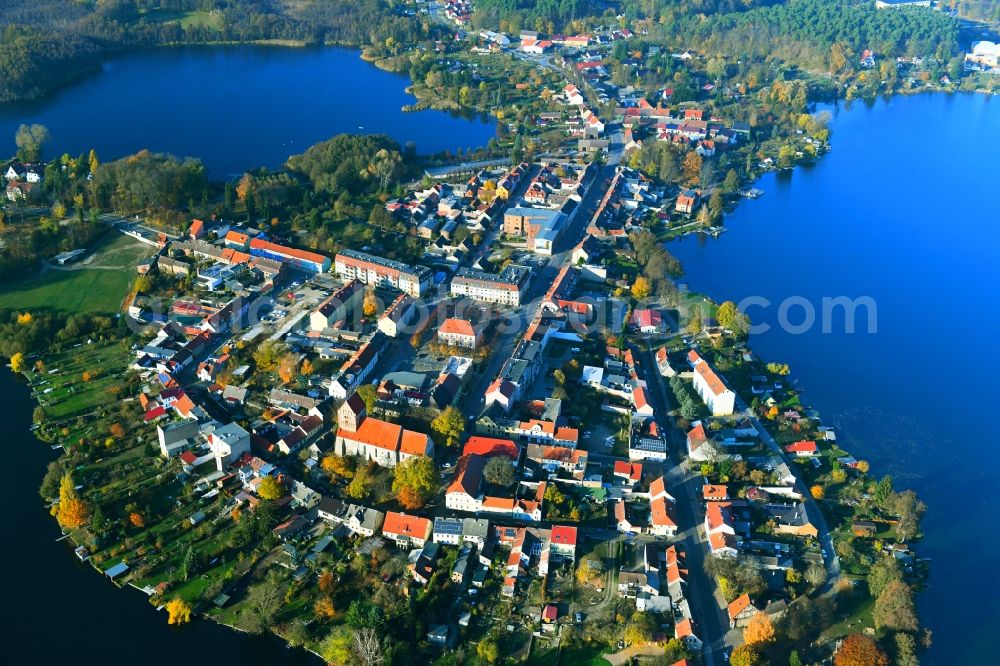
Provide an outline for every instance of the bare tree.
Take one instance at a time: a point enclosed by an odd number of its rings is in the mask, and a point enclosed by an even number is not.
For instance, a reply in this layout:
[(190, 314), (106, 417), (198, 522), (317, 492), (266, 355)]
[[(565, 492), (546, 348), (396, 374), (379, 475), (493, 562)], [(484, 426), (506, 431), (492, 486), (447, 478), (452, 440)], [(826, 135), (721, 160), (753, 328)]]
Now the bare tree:
[(374, 628), (367, 627), (355, 631), (353, 639), (353, 651), (363, 666), (377, 666), (383, 663), (384, 659), (384, 653), (382, 643)]

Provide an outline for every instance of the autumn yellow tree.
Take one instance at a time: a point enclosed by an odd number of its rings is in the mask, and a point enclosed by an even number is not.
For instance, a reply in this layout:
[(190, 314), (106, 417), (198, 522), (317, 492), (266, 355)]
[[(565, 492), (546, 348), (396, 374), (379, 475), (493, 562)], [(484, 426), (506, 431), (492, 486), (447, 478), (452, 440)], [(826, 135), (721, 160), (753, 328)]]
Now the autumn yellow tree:
[(448, 406), (433, 420), (430, 425), (435, 434), (439, 436), (439, 442), (445, 446), (450, 447), (458, 443), (465, 426), (464, 418), (459, 410), (453, 406)]
[(132, 512), (129, 517), (130, 522), (134, 527), (141, 528), (145, 526), (145, 520), (142, 514), (138, 512)]
[(823, 499), (825, 492), (823, 487), (819, 485), (813, 485), (810, 489), (810, 493), (814, 499)]
[(24, 355), (20, 352), (16, 352), (11, 356), (10, 361), (10, 366), (13, 372), (18, 373), (23, 372), (24, 368)]
[(395, 469), (395, 477), (393, 483), (393, 489), (397, 494), (398, 500), (404, 508), (409, 510), (421, 508), (426, 504), (427, 500), (435, 494), (440, 486), (440, 480), (432, 460), (425, 456), (411, 458), (399, 464)]
[(652, 293), (652, 287), (649, 280), (645, 277), (639, 275), (636, 279), (631, 288), (631, 292), (634, 298), (641, 300), (648, 298)]
[(377, 298), (373, 289), (367, 289), (364, 296), (363, 311), (364, 316), (371, 317), (375, 315), (377, 311)]
[(190, 622), (192, 613), (192, 609), (190, 605), (181, 598), (176, 598), (166, 603), (165, 607), (168, 613), (168, 624), (173, 625), (177, 625)]
[(18, 313), (16, 318), (17, 324), (21, 325), (25, 325), (29, 324), (32, 320), (32, 316), (30, 312), (25, 312), (21, 313)]
[(279, 499), (285, 495), (285, 489), (282, 483), (274, 476), (266, 476), (260, 483), (257, 488), (257, 493), (260, 498), (267, 500), (275, 500)]
[(307, 376), (312, 374), (314, 370), (313, 365), (308, 359), (304, 359), (300, 367), (300, 373)]
[(94, 371), (88, 370), (82, 373), (81, 377), (83, 382), (88, 382), (95, 378), (96, 374)]
[(760, 654), (754, 645), (748, 644), (743, 644), (734, 649), (730, 656), (730, 662), (731, 666), (757, 666), (762, 663), (760, 658)]
[(90, 516), (89, 507), (86, 502), (78, 497), (71, 474), (65, 473), (60, 483), (60, 499), (56, 515), (58, 523), (65, 528), (77, 528), (86, 524)]
[(321, 469), (333, 478), (341, 478), (348, 479), (352, 477), (354, 473), (353, 464), (350, 458), (330, 454), (324, 457), (320, 463)]
[(769, 644), (775, 640), (775, 630), (772, 622), (769, 616), (765, 613), (756, 613), (750, 619), (743, 633), (745, 642), (749, 644)]

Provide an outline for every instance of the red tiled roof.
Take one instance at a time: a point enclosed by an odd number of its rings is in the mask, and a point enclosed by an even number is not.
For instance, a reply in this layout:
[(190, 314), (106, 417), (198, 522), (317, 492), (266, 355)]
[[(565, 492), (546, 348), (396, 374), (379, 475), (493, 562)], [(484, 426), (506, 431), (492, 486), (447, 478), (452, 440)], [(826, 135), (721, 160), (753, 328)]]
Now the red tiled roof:
[(255, 238), (250, 243), (251, 248), (264, 250), (290, 257), (322, 265), (328, 260), (328, 257), (317, 253), (301, 250), (281, 245), (260, 239)]
[(742, 612), (752, 605), (748, 594), (744, 593), (728, 605), (728, 612), (731, 620), (735, 620), (739, 615)]
[(235, 243), (242, 245), (246, 244), (249, 238), (250, 237), (246, 234), (230, 230), (225, 237), (225, 241)]
[(642, 464), (623, 460), (619, 460), (614, 462), (614, 474), (618, 476), (624, 476), (633, 481), (637, 481), (641, 478), (642, 472)]
[(368, 417), (363, 420), (356, 432), (341, 430), (337, 435), (351, 440), (384, 449), (397, 451), (402, 431), (401, 426), (374, 418)]
[(552, 527), (551, 534), (551, 542), (560, 545), (571, 545), (575, 547), (577, 542), (577, 528), (572, 526), (561, 526), (557, 525)]
[(703, 486), (703, 499), (712, 501), (719, 500), (724, 500), (728, 499), (728, 490), (726, 485), (722, 484), (719, 485), (707, 484)]
[(665, 498), (661, 498), (654, 500), (650, 503), (651, 513), (651, 520), (653, 526), (673, 527), (677, 527), (676, 523), (671, 516), (669, 510), (669, 506)]
[(813, 453), (818, 451), (818, 447), (815, 441), (798, 441), (784, 447), (785, 451), (791, 453), (798, 453), (800, 452)]
[(487, 458), (479, 455), (469, 454), (461, 457), (457, 462), (453, 479), (446, 492), (447, 494), (456, 493), (464, 493), (475, 498), (478, 495)]
[(632, 395), (635, 406), (637, 410), (650, 406), (644, 387), (638, 386), (633, 391)]
[(476, 337), (476, 332), (471, 321), (465, 319), (455, 318), (449, 318), (444, 321), (439, 329), (439, 334), (450, 335), (458, 335), (470, 337)]
[(431, 522), (429, 519), (397, 512), (387, 512), (385, 518), (382, 530), (384, 534), (407, 536), (425, 539), (430, 532), (431, 528)]
[(478, 436), (473, 436), (468, 439), (465, 445), (463, 452), (464, 455), (473, 454), (489, 457), (492, 456), (502, 455), (510, 458), (513, 462), (517, 460), (519, 453), (519, 447), (513, 440)]
[(405, 454), (419, 456), (425, 455), (428, 447), (428, 437), (426, 434), (403, 429), (399, 450), (401, 454)]

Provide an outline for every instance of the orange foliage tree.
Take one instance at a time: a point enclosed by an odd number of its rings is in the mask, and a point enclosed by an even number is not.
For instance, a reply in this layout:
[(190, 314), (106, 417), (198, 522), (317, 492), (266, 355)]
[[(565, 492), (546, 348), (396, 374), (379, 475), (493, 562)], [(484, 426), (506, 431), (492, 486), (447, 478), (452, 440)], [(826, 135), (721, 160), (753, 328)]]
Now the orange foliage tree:
[(314, 604), (314, 612), (319, 619), (328, 619), (333, 618), (336, 614), (336, 610), (330, 597), (328, 596), (321, 596)]
[(853, 634), (846, 637), (842, 642), (835, 656), (834, 661), (835, 666), (888, 666), (890, 662), (886, 654), (873, 639), (862, 634)]
[(757, 613), (752, 616), (744, 630), (744, 639), (746, 643), (753, 644), (768, 644), (775, 640), (775, 630), (772, 622), (769, 616), (765, 613)]
[(78, 497), (70, 474), (66, 473), (62, 478), (60, 485), (60, 499), (56, 514), (57, 521), (63, 528), (77, 528), (86, 524), (90, 516), (89, 508), (86, 502)]
[(279, 365), (278, 374), (283, 383), (290, 383), (296, 376), (298, 367), (298, 358), (295, 354), (289, 353), (282, 357)]

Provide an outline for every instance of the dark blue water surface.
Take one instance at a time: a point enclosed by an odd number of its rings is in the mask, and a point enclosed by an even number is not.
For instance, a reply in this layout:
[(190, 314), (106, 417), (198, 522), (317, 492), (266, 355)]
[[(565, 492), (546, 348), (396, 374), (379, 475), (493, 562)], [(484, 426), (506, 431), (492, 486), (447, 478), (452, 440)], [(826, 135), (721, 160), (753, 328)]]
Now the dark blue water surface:
[[(768, 361), (788, 362), (807, 402), (820, 409), (845, 446), (857, 456), (871, 461), (873, 474), (892, 473), (898, 487), (913, 487), (929, 505), (919, 554), (933, 558), (929, 590), (919, 598), (921, 615), (934, 633), (935, 646), (924, 661), (936, 664), (993, 664), (1000, 627), (1000, 598), (991, 591), (1000, 558), (998, 479), (1000, 456), (993, 420), (1000, 403), (1000, 191), (1000, 100), (978, 95), (925, 94), (833, 109), (833, 151), (813, 167), (763, 177), (757, 185), (767, 192), (762, 199), (743, 203), (725, 222), (728, 231), (715, 241), (688, 237), (667, 246), (684, 264), (691, 288), (720, 300), (762, 296), (774, 305), (748, 309), (753, 321), (770, 324), (772, 330), (752, 336), (751, 346)], [(877, 332), (869, 335), (864, 310), (860, 313), (855, 334), (845, 334), (843, 317), (833, 317), (831, 334), (821, 332), (822, 297), (871, 297), (877, 308)], [(778, 328), (780, 302), (799, 295), (814, 305), (818, 323), (803, 334), (792, 334)], [(803, 307), (795, 306), (787, 317), (794, 325), (803, 322)]]
[(88, 664), (166, 666), (234, 663), (252, 666), (320, 666), (321, 659), (300, 649), (288, 649), (283, 641), (270, 634), (258, 637), (244, 635), (209, 621), (198, 619), (180, 628), (168, 626), (166, 612), (157, 612), (142, 593), (131, 588), (119, 589), (87, 564), (79, 563), (68, 541), (55, 542), (62, 535), (54, 519), (49, 516), (37, 492), (48, 463), (57, 453), (34, 438), (29, 429), (34, 402), (26, 385), (6, 369), (0, 369), (0, 393), (9, 409), (2, 437), (9, 461), (15, 470), (0, 487), (0, 503), (9, 510), (11, 532), (7, 547), (0, 549), (0, 565), (7, 574), (7, 592), (18, 601), (0, 612), (8, 637), (5, 664)]
[(495, 134), (495, 122), (464, 118), (433, 110), (405, 114), (400, 108), (416, 100), (405, 91), (409, 78), (380, 70), (359, 58), (357, 51), (334, 48), (289, 48), (258, 46), (162, 48), (110, 60), (101, 72), (38, 102), (0, 105), (0, 154), (13, 154), (15, 129), (22, 123), (40, 123), (49, 127), (53, 139), (49, 153), (76, 155), (95, 147), (104, 162), (143, 149), (202, 158), (214, 178), (220, 178), (258, 166), (279, 167), (289, 155), (300, 153), (313, 144), (341, 133), (386, 133), (402, 143), (413, 141), (420, 154), (484, 146)]

